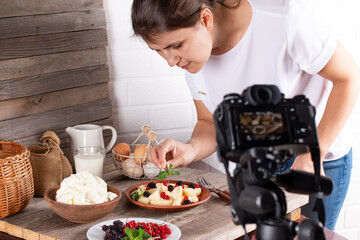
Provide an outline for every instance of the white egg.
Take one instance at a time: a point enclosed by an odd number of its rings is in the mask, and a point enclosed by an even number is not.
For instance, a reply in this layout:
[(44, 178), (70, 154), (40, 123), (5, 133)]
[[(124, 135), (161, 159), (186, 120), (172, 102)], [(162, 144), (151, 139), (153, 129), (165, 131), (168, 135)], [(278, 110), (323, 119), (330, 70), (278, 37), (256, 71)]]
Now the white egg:
[(147, 178), (153, 178), (157, 177), (158, 173), (159, 175), (160, 170), (154, 163), (150, 162), (146, 163), (148, 164), (143, 165), (143, 167), (144, 173)]

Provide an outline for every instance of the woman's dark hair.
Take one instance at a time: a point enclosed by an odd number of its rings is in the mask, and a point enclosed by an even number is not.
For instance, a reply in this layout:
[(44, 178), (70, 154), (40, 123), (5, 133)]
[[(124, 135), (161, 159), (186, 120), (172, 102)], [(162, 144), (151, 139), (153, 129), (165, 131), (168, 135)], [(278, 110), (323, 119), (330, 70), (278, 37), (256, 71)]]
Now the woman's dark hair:
[(210, 9), (214, 9), (217, 3), (229, 8), (237, 8), (241, 0), (237, 0), (231, 6), (224, 3), (227, 0), (134, 0), (132, 6), (132, 11), (131, 16), (134, 35), (139, 36), (146, 40), (151, 41), (153, 40), (153, 36), (157, 34), (175, 30), (182, 28), (194, 27), (199, 20), (199, 14), (204, 7), (208, 7)]

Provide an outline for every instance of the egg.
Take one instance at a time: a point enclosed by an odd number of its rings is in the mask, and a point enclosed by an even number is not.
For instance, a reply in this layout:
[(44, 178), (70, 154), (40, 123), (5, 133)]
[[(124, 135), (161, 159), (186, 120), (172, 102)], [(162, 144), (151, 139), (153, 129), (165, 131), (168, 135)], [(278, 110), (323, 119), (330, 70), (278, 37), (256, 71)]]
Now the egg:
[(134, 159), (135, 163), (139, 165), (144, 163), (146, 159), (144, 159), (144, 157), (146, 153), (148, 145), (146, 144), (140, 144), (136, 146), (133, 154)]
[(126, 143), (122, 142), (120, 143), (115, 146), (114, 150), (117, 154), (124, 155), (122, 156), (115, 155), (117, 156), (115, 156), (116, 160), (121, 161), (123, 161), (127, 159), (128, 158), (123, 156), (129, 156), (131, 151), (130, 148), (130, 146)]
[(131, 178), (140, 178), (144, 173), (143, 168), (137, 164), (135, 163), (133, 159), (130, 158), (124, 161), (123, 161), (122, 165), (122, 169), (125, 175)]
[(143, 166), (144, 173), (145, 177), (150, 178), (156, 178), (158, 175), (160, 171), (160, 170), (154, 163), (150, 162), (149, 162), (144, 165)]

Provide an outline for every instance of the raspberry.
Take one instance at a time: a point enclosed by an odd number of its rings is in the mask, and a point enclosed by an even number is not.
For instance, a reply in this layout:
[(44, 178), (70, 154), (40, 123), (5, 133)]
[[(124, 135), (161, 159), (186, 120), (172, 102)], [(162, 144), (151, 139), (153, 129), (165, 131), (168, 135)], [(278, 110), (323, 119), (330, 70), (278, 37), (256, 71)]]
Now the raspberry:
[(150, 188), (148, 187), (146, 187), (146, 190), (150, 190)]
[(166, 192), (161, 192), (160, 197), (164, 199), (165, 199), (166, 194), (164, 193)]
[(167, 196), (166, 194), (163, 198), (163, 199), (168, 200), (169, 198), (168, 194)]
[(164, 187), (165, 186), (168, 186), (166, 182), (163, 182)]
[(195, 184), (195, 188), (199, 188), (201, 187), (197, 184)]

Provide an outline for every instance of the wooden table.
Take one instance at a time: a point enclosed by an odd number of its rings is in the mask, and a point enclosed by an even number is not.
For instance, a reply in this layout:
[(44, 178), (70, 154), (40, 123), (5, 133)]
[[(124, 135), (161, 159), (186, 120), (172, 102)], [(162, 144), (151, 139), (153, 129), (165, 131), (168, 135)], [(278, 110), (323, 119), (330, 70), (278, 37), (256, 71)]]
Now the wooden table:
[[(73, 223), (61, 218), (52, 211), (43, 198), (33, 198), (27, 207), (18, 213), (0, 220), (0, 231), (21, 238), (35, 240), (52, 240), (56, 239), (65, 240), (79, 240), (86, 239), (86, 231), (93, 225), (107, 220), (120, 218), (135, 217), (141, 217), (165, 220), (178, 226), (182, 233), (181, 240), (222, 239), (236, 239), (244, 234), (242, 227), (234, 225), (231, 218), (229, 205), (213, 194), (209, 201), (199, 206), (186, 211), (168, 213), (156, 212), (141, 208), (131, 203), (123, 196), (114, 211), (105, 217), (94, 222), (85, 224), (79, 224)], [(109, 159), (105, 162), (103, 179), (110, 185), (117, 187), (123, 192), (132, 185), (141, 181), (128, 179), (119, 172)], [(226, 176), (187, 168), (179, 169), (181, 176), (172, 176), (168, 179), (177, 179), (195, 182), (197, 174), (203, 174), (213, 185), (222, 189), (226, 189), (227, 185)], [(301, 206), (308, 202), (308, 196), (286, 193), (288, 208), (288, 212), (297, 210)], [(248, 225), (247, 231), (253, 230), (256, 225)]]

